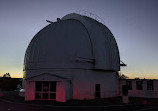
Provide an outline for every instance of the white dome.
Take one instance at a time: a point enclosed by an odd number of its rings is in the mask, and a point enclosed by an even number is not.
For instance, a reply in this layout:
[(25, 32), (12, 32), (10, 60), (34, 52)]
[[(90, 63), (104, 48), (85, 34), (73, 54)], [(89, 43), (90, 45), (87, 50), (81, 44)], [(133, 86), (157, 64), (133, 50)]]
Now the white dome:
[(104, 25), (91, 18), (77, 14), (72, 13), (63, 17), (62, 19), (56, 22), (52, 23), (45, 27), (36, 34), (30, 43), (27, 49), (25, 56), (24, 67), (24, 71), (28, 70), (49, 69), (73, 69), (77, 68), (84, 69), (99, 69), (104, 70), (119, 71), (120, 69), (120, 60), (118, 48), (117, 44), (113, 35), (108, 28)]

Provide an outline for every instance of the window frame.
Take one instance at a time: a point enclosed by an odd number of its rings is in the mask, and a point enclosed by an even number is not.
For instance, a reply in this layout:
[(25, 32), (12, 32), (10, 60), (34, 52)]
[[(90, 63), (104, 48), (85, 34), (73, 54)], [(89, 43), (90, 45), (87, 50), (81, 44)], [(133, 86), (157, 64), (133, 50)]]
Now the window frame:
[(128, 88), (128, 90), (132, 90), (133, 89), (132, 82), (131, 80), (127, 80), (126, 83), (126, 84)]
[[(35, 96), (35, 100), (56, 100), (56, 82), (57, 81), (35, 81)], [(36, 86), (38, 82), (42, 82), (41, 91), (36, 91)], [(44, 88), (44, 84), (43, 86), (44, 82), (48, 82), (49, 83), (48, 88), (47, 92), (46, 90), (45, 92), (43, 88)], [(51, 91), (50, 88), (51, 83), (53, 83), (54, 82), (55, 86), (54, 84), (55, 90), (55, 91)], [(45, 98), (42, 96), (46, 94), (48, 94), (48, 98)], [(51, 98), (51, 94), (55, 94), (55, 98)], [(36, 94), (38, 94), (42, 97), (37, 98), (37, 95)]]
[(154, 81), (152, 80), (148, 80), (147, 83), (147, 90), (152, 90), (150, 91), (154, 90)]
[(136, 89), (139, 90), (143, 90), (144, 89), (143, 86), (143, 81), (141, 80), (137, 80), (136, 83)]

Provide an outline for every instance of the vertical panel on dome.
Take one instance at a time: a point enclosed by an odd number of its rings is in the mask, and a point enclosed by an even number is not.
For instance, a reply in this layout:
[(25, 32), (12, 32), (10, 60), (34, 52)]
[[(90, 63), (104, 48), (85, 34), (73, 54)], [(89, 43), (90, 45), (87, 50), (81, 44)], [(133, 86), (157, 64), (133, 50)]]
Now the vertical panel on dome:
[[(85, 16), (79, 15), (74, 13), (66, 15), (62, 18), (63, 20), (74, 19), (78, 20), (85, 26), (88, 31), (92, 44), (94, 58), (95, 60), (94, 69), (111, 70), (118, 71), (120, 70), (119, 53), (117, 45), (115, 40), (112, 34), (109, 30), (104, 30), (106, 27), (102, 24), (95, 20)], [(106, 35), (103, 32), (105, 31)]]

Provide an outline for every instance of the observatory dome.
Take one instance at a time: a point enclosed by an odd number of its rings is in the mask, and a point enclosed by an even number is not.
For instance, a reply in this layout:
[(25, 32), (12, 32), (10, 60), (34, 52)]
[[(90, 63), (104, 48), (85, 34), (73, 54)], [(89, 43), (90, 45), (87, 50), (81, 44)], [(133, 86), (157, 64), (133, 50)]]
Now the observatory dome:
[(89, 17), (73, 13), (65, 16), (60, 20), (53, 22), (45, 27), (36, 34), (31, 41), (26, 51), (24, 63), (24, 71), (28, 70), (49, 69), (83, 69), (102, 70), (119, 71), (120, 69), (120, 60), (118, 47), (114, 37), (110, 30), (104, 25), (93, 19)]

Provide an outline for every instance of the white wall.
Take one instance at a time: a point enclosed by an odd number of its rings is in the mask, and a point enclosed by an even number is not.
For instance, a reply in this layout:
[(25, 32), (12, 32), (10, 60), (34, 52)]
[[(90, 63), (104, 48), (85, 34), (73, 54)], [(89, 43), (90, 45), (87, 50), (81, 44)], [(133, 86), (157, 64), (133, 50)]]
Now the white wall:
[(70, 91), (70, 82), (68, 81), (58, 81), (56, 87), (56, 101), (62, 102), (66, 102), (68, 100), (72, 99), (71, 95), (69, 94), (71, 94)]
[[(128, 90), (128, 96), (131, 97), (138, 97), (153, 98), (158, 98), (158, 80), (153, 80), (153, 84), (154, 90), (147, 90), (147, 81), (149, 80), (143, 79), (142, 78), (143, 84), (143, 90), (137, 90), (136, 87), (136, 81), (141, 81), (139, 80), (131, 79), (127, 81), (132, 81), (132, 90)], [(122, 96), (122, 85), (126, 85), (126, 80), (120, 80), (120, 93)]]
[(26, 101), (30, 101), (35, 99), (35, 82), (31, 81), (26, 81), (25, 92), (25, 99)]
[[(57, 84), (57, 101), (65, 102), (66, 101), (72, 99), (94, 99), (95, 97), (95, 86), (96, 84), (100, 84), (101, 90), (101, 98), (103, 98), (114, 97), (119, 96), (119, 84), (117, 72), (104, 71), (100, 71), (81, 69), (68, 69), (64, 70), (59, 69), (61, 70), (45, 70), (31, 71), (27, 71), (27, 73), (34, 73), (34, 75), (38, 75), (44, 73), (48, 73), (57, 75), (61, 77), (67, 78), (68, 79), (63, 81), (61, 78), (57, 78), (49, 75), (37, 76), (36, 78), (32, 78), (28, 80), (35, 81), (49, 81), (53, 80), (54, 81), (58, 81)], [(36, 90), (34, 89), (29, 89), (29, 85), (26, 84), (26, 90), (27, 88), (26, 93), (34, 93), (32, 92), (27, 92), (27, 91)], [(29, 99), (26, 95), (26, 100), (32, 100), (35, 98)], [(34, 87), (35, 89), (35, 86)]]
[(26, 88), (25, 96), (25, 100), (28, 101), (35, 100), (35, 81), (56, 81), (56, 101), (65, 102), (67, 100), (71, 99), (70, 94), (70, 80), (66, 80), (49, 74), (44, 74), (42, 75), (41, 75), (25, 80), (25, 90)]
[(65, 102), (66, 101), (65, 94), (65, 83), (61, 81), (59, 82), (57, 82), (56, 89), (56, 101)]
[(86, 71), (81, 70), (75, 73), (77, 74), (74, 74), (73, 79), (73, 99), (95, 99), (95, 86), (96, 84), (100, 84), (101, 94), (101, 98), (115, 97), (118, 96), (118, 86), (120, 86), (116, 83), (118, 83), (118, 77), (116, 73), (117, 72), (110, 72), (96, 71), (84, 70)]

